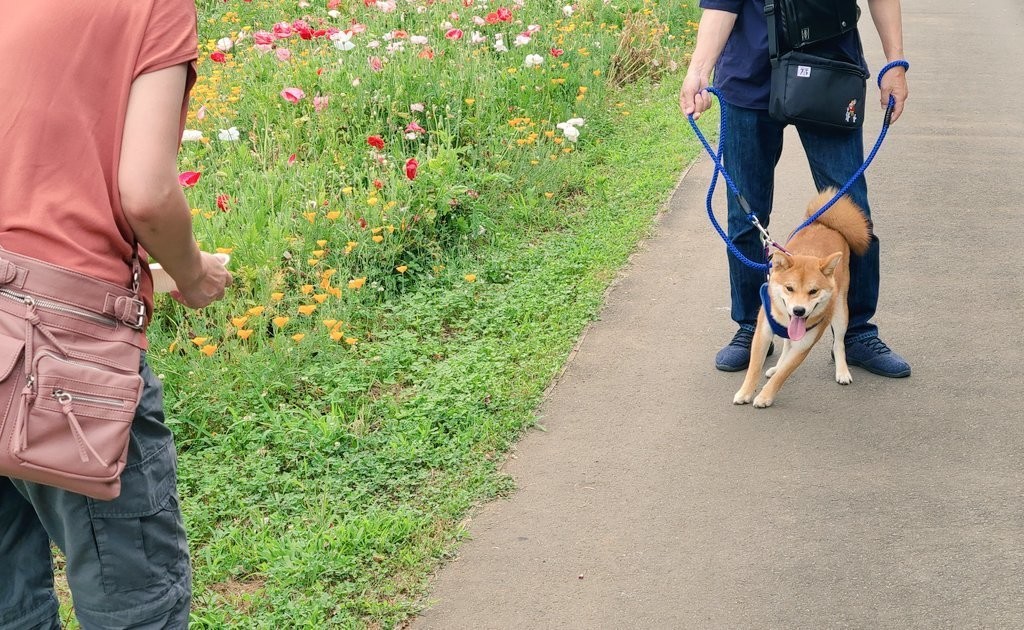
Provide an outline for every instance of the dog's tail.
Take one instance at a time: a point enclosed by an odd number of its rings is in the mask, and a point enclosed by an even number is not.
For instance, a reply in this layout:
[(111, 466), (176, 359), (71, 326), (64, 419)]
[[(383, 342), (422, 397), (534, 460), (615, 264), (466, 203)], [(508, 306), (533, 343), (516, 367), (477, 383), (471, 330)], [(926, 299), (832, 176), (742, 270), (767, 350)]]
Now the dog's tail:
[[(864, 253), (868, 248), (871, 239), (869, 222), (859, 207), (852, 201), (848, 195), (844, 195), (828, 210), (821, 216), (816, 221), (840, 233), (847, 242), (852, 252), (859, 255)], [(827, 188), (819, 193), (810, 203), (807, 209), (807, 217), (811, 216), (827, 203), (838, 191), (834, 188)]]

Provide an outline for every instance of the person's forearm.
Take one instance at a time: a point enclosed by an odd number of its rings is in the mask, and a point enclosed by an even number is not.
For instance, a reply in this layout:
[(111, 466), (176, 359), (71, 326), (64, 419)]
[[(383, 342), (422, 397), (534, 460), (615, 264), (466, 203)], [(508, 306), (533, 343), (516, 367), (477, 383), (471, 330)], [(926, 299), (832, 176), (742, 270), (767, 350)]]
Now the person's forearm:
[(155, 259), (179, 285), (186, 285), (202, 275), (203, 271), (199, 248), (193, 235), (191, 215), (187, 201), (181, 189), (175, 185), (152, 197), (145, 207), (136, 208), (128, 206), (124, 208), (125, 215), (134, 232), (137, 239), (147, 253)]
[(702, 14), (698, 30), (696, 43), (689, 67), (689, 72), (693, 72), (703, 77), (709, 77), (734, 27), (737, 18), (737, 14), (721, 10), (705, 9)]
[(880, 39), (887, 62), (904, 59), (901, 0), (868, 0), (869, 10)]

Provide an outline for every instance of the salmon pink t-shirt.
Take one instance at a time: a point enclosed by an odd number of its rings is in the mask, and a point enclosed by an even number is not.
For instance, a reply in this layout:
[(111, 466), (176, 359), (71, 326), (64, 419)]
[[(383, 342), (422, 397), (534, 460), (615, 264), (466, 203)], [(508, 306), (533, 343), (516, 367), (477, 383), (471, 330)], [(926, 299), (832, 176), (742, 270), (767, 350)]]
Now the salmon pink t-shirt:
[[(117, 176), (126, 109), (132, 82), (138, 75), (189, 62), (189, 89), (195, 78), (191, 63), (197, 58), (196, 9), (194, 0), (35, 0), (5, 3), (0, 33), (0, 247), (128, 287), (131, 283), (130, 263), (135, 238), (120, 206)], [(143, 280), (143, 298), (151, 305), (153, 285), (146, 269)], [(187, 108), (187, 89), (182, 103), (182, 128)]]

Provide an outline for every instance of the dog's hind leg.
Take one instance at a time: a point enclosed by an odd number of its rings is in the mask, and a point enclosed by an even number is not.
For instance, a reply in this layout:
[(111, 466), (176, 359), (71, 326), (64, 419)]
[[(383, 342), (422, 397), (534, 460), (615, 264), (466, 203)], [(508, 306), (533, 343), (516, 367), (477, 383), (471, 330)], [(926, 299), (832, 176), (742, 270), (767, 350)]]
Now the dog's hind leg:
[(773, 338), (773, 334), (767, 322), (762, 308), (751, 344), (749, 365), (741, 388), (734, 396), (733, 404), (748, 404), (753, 400), (754, 394), (760, 378), (761, 372)]
[(836, 301), (833, 314), (831, 327), (834, 336), (833, 343), (833, 354), (835, 362), (835, 378), (838, 383), (844, 385), (850, 384), (853, 379), (847, 363), (845, 348), (845, 335), (848, 327), (849, 315), (846, 295), (840, 295)]

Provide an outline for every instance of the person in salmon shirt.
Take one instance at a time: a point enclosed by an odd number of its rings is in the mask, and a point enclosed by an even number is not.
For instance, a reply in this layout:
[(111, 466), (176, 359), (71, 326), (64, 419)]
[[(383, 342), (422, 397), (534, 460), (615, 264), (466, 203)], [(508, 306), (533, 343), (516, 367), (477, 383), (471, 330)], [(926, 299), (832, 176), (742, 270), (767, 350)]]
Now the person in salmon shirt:
[[(124, 287), (132, 286), (132, 261), (137, 247), (160, 263), (178, 286), (173, 297), (188, 307), (201, 308), (223, 296), (232, 276), (218, 259), (197, 249), (189, 208), (178, 181), (176, 162), (198, 50), (194, 0), (35, 0), (27, 3), (7, 3), (0, 26), (0, 80), (5, 90), (0, 102), (0, 247), (14, 254), (21, 254)], [(105, 502), (51, 486), (0, 476), (0, 626), (6, 630), (60, 628), (51, 556), (51, 542), (63, 552), (76, 615), (83, 628), (187, 628), (191, 597), (191, 568), (176, 486), (176, 454), (171, 431), (165, 426), (161, 383), (145, 364), (145, 353), (139, 370), (145, 387), (134, 417), (119, 497)], [(152, 280), (144, 263), (139, 296), (145, 304), (147, 321), (152, 312)]]

